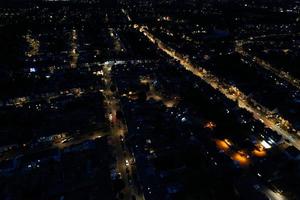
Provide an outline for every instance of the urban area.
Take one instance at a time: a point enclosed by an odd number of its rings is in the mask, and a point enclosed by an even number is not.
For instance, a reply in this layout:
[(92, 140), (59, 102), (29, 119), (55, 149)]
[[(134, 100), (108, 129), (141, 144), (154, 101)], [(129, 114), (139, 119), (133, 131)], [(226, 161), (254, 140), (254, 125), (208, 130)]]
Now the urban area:
[(8, 200), (300, 200), (300, 0), (0, 0), (0, 199)]

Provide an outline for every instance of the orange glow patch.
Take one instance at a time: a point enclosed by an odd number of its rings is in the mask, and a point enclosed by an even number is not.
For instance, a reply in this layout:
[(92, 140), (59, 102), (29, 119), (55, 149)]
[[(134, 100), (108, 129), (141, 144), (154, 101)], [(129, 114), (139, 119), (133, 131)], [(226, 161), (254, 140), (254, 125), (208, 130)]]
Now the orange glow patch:
[(206, 128), (212, 130), (216, 127), (216, 124), (215, 123), (210, 121), (211, 122), (207, 122), (204, 126), (204, 128)]
[(225, 151), (228, 151), (230, 149), (231, 143), (226, 139), (224, 140), (216, 140), (216, 144), (218, 149)]
[(231, 160), (232, 159), (238, 162), (240, 165), (245, 166), (249, 165), (250, 163), (249, 155), (246, 154), (246, 153), (242, 151), (239, 151), (235, 153), (231, 156)]
[(267, 153), (266, 152), (263, 146), (259, 144), (258, 143), (255, 147), (255, 148), (252, 152), (252, 154), (258, 157), (262, 157), (266, 156)]

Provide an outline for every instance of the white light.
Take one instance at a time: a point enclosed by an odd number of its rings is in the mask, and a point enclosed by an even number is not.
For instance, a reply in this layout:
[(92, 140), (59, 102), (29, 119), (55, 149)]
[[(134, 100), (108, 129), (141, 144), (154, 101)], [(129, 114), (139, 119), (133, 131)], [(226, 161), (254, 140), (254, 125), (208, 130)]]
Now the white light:
[(34, 68), (30, 68), (30, 72), (32, 73), (36, 72), (36, 69)]
[(261, 144), (262, 146), (267, 149), (270, 149), (272, 146), (264, 140), (261, 142)]
[(268, 142), (271, 144), (275, 144), (275, 141), (273, 139), (269, 138)]
[(259, 173), (256, 174), (260, 177), (261, 177), (261, 174)]
[(113, 115), (111, 114), (109, 114), (109, 120), (112, 121), (113, 119)]

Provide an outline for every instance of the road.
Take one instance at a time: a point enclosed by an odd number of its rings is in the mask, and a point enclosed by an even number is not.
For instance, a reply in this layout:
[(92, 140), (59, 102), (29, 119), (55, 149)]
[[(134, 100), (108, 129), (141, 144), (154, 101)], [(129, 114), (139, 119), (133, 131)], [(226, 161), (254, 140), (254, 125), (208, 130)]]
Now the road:
[(131, 200), (133, 195), (138, 200), (144, 200), (143, 194), (139, 193), (138, 186), (133, 180), (132, 175), (135, 171), (134, 172), (135, 166), (135, 159), (129, 151), (124, 141), (125, 135), (128, 131), (125, 119), (117, 119), (117, 112), (122, 110), (118, 97), (117, 90), (113, 91), (110, 89), (113, 83), (111, 75), (111, 71), (114, 64), (114, 62), (106, 62), (103, 67), (104, 92), (103, 92), (105, 99), (106, 117), (110, 123), (111, 129), (111, 137), (113, 142), (116, 158), (116, 171), (121, 173), (122, 178), (125, 184), (125, 187), (122, 191), (125, 200)]
[(244, 47), (245, 44), (249, 43), (249, 41), (246, 42), (242, 41), (236, 41), (235, 46), (235, 52), (239, 53), (242, 57), (246, 58), (251, 61), (252, 61), (257, 64), (257, 65), (270, 72), (277, 77), (283, 80), (284, 80), (293, 86), (300, 90), (300, 80), (295, 78), (287, 72), (280, 70), (279, 69), (279, 68), (274, 67), (268, 62), (254, 55), (252, 55), (245, 50)]
[(229, 99), (237, 103), (240, 108), (243, 108), (252, 114), (254, 118), (260, 121), (267, 127), (273, 130), (291, 143), (295, 147), (300, 150), (300, 139), (299, 132), (293, 128), (291, 124), (281, 116), (275, 116), (271, 114), (272, 112), (263, 106), (259, 104), (253, 99), (247, 96), (241, 91), (237, 88), (222, 81), (217, 77), (206, 70), (200, 67), (193, 64), (187, 58), (166, 45), (159, 39), (149, 32), (147, 27), (136, 24), (134, 24), (134, 28), (143, 34), (144, 34), (146, 38), (154, 44), (161, 50), (171, 57), (179, 61), (181, 65), (188, 71), (192, 72), (196, 76), (202, 79), (212, 87), (220, 92), (224, 95)]
[(70, 67), (73, 68), (77, 68), (78, 60), (79, 56), (77, 40), (78, 38), (78, 34), (76, 29), (73, 29), (71, 33), (71, 38), (70, 45), (71, 49), (69, 53), (70, 61)]
[(269, 200), (287, 200), (287, 198), (278, 192), (276, 192), (270, 189), (265, 187), (266, 188), (262, 188), (261, 191)]
[[(63, 149), (69, 147), (73, 145), (79, 144), (85, 141), (92, 140), (94, 140), (98, 138), (102, 137), (106, 135), (108, 135), (109, 134), (104, 132), (98, 131), (95, 132), (90, 134), (77, 135), (69, 137), (63, 137), (61, 138), (52, 145), (54, 147), (58, 147), (56, 148)], [(68, 142), (67, 139), (70, 138), (70, 139)]]

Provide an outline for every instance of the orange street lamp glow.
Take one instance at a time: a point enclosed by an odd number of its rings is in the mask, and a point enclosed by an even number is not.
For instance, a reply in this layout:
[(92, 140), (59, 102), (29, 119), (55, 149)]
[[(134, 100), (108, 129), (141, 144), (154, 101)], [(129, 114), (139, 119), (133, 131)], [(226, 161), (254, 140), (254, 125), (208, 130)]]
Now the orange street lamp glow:
[(230, 157), (234, 160), (237, 161), (240, 165), (245, 166), (249, 165), (250, 163), (249, 155), (248, 155), (243, 151), (239, 151), (235, 153)]
[(226, 140), (216, 140), (216, 142), (217, 148), (223, 151), (228, 151), (230, 149), (231, 145), (231, 143), (227, 140), (229, 139), (224, 139)]
[(256, 146), (255, 144), (255, 148), (252, 152), (252, 154), (258, 157), (263, 157), (267, 155), (265, 154), (267, 154), (265, 149), (264, 148), (261, 144), (257, 144)]

